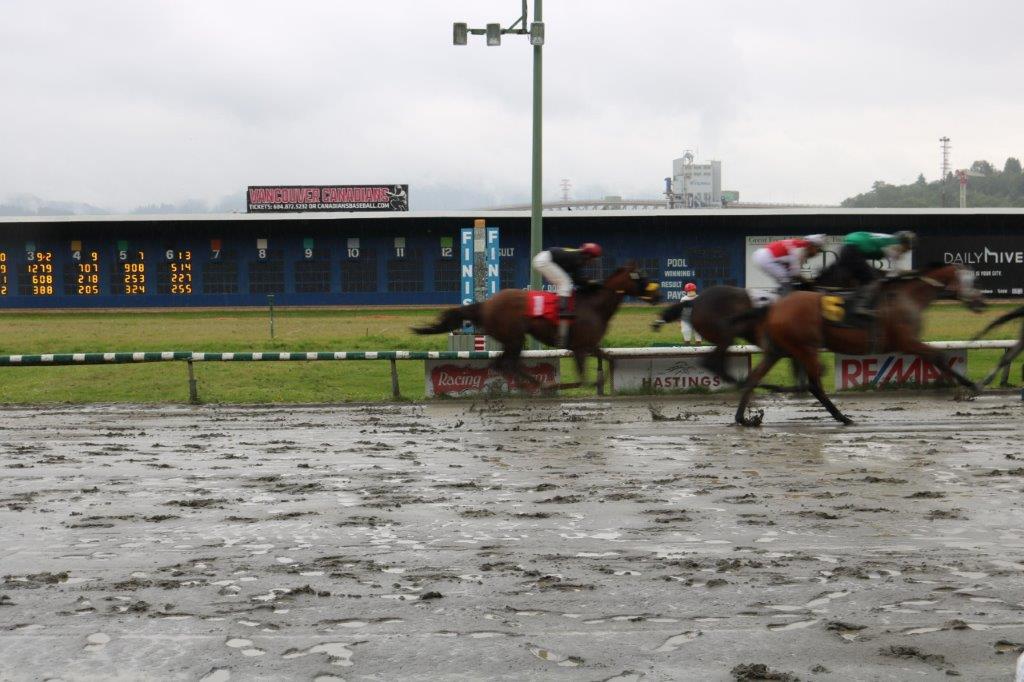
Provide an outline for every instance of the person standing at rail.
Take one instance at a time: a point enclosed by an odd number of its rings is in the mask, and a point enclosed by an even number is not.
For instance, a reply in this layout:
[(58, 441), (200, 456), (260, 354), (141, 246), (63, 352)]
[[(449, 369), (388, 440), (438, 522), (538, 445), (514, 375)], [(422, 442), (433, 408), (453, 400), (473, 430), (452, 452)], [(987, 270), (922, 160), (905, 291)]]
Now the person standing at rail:
[(587, 242), (581, 245), (578, 249), (561, 247), (555, 247), (539, 252), (533, 259), (533, 266), (549, 284), (553, 285), (559, 298), (559, 339), (561, 347), (565, 347), (568, 340), (570, 320), (575, 316), (569, 308), (569, 304), (573, 291), (574, 285), (585, 285), (589, 281), (582, 274), (582, 270), (592, 260), (601, 256), (603, 252), (599, 244)]
[[(692, 343), (698, 345), (702, 345), (703, 339), (694, 329), (690, 321), (688, 314), (683, 314), (680, 319), (680, 325), (682, 334), (684, 341), (688, 344)], [(694, 282), (689, 282), (684, 285), (684, 292), (685, 300), (694, 301), (697, 297), (697, 286)]]
[(851, 313), (868, 316), (873, 314), (873, 305), (885, 273), (872, 266), (868, 261), (887, 258), (894, 263), (902, 256), (912, 249), (916, 241), (915, 233), (908, 231), (902, 231), (892, 234), (859, 231), (847, 234), (832, 271), (832, 275), (837, 281), (850, 282), (861, 289), (855, 299)]
[(820, 252), (825, 242), (825, 234), (814, 234), (801, 238), (784, 239), (772, 242), (755, 251), (752, 256), (754, 263), (766, 274), (777, 282), (780, 294), (785, 295), (792, 290), (795, 282), (801, 280), (801, 268), (807, 260)]

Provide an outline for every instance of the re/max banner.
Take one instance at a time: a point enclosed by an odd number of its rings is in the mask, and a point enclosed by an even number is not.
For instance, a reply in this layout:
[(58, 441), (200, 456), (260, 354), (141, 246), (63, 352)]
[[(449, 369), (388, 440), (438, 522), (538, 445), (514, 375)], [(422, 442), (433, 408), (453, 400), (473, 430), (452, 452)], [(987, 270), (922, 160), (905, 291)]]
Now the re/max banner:
[(914, 253), (914, 267), (921, 267), (933, 262), (961, 264), (975, 272), (975, 286), (987, 296), (1002, 297), (1015, 297), (1024, 296), (1024, 243), (1019, 236), (972, 234), (971, 235), (920, 239)]
[(408, 185), (330, 185), (326, 186), (248, 186), (247, 191), (247, 213), (285, 212), (378, 211), (409, 211)]

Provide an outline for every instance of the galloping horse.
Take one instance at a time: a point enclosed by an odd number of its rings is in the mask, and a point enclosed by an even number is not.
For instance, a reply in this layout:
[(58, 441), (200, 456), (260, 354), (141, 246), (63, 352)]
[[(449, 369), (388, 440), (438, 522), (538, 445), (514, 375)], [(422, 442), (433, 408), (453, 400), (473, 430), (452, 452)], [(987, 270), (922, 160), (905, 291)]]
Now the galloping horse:
[(727, 373), (725, 362), (728, 348), (738, 336), (753, 345), (758, 344), (761, 319), (736, 319), (742, 314), (752, 310), (754, 306), (747, 289), (725, 285), (716, 285), (708, 288), (699, 296), (693, 299), (685, 299), (664, 309), (652, 327), (656, 332), (663, 324), (676, 321), (689, 311), (691, 325), (699, 335), (716, 346), (711, 353), (702, 355), (700, 361), (702, 366), (734, 384), (742, 383)]
[[(1010, 366), (1013, 360), (1024, 351), (1024, 324), (1022, 324), (1017, 343), (1005, 351), (998, 362), (996, 367), (982, 380), (981, 385), (986, 387), (994, 378), (1001, 369), (1002, 375), (1000, 382), (1001, 388), (1010, 386), (1009, 379)], [(993, 329), (1015, 319), (1024, 317), (1024, 305), (997, 318), (972, 339), (977, 340)]]
[[(449, 309), (443, 312), (437, 323), (429, 326), (412, 328), (416, 334), (434, 334), (455, 331), (467, 320), (502, 344), (504, 352), (491, 364), (495, 370), (517, 377), (535, 386), (538, 382), (523, 369), (520, 359), (527, 333), (548, 346), (558, 346), (558, 326), (545, 318), (527, 316), (529, 291), (506, 288), (486, 301)], [(607, 330), (608, 323), (626, 296), (633, 296), (652, 304), (657, 303), (661, 296), (659, 285), (637, 272), (633, 263), (617, 270), (601, 283), (577, 291), (575, 303), (575, 318), (571, 326), (567, 348), (573, 353), (580, 382), (584, 381), (584, 363), (588, 356), (601, 356), (600, 344)]]
[(899, 352), (915, 355), (935, 365), (945, 379), (955, 381), (973, 390), (979, 390), (975, 384), (948, 366), (944, 354), (920, 341), (922, 311), (943, 292), (951, 292), (976, 312), (985, 306), (982, 294), (973, 286), (973, 272), (954, 265), (935, 265), (883, 283), (874, 332), (858, 328), (840, 327), (826, 322), (826, 315), (836, 320), (844, 313), (841, 298), (816, 292), (796, 291), (767, 308), (760, 308), (738, 316), (751, 319), (762, 318), (760, 346), (764, 349), (763, 359), (748, 377), (735, 417), (736, 422), (745, 426), (759, 426), (762, 415), (747, 417), (746, 413), (753, 391), (771, 368), (783, 357), (791, 357), (805, 369), (811, 392), (836, 420), (851, 425), (852, 420), (840, 412), (824, 393), (821, 383), (821, 367), (817, 352), (821, 347), (844, 354), (861, 355), (873, 352)]
[[(715, 345), (711, 353), (702, 356), (700, 362), (702, 366), (720, 376), (731, 383), (739, 385), (740, 381), (727, 373), (725, 364), (728, 348), (737, 337), (755, 346), (759, 342), (761, 325), (765, 317), (752, 313), (745, 315), (754, 309), (755, 305), (748, 290), (743, 288), (725, 285), (714, 285), (695, 299), (685, 299), (664, 309), (651, 328), (657, 332), (663, 324), (674, 322), (689, 312), (691, 325), (698, 334)], [(821, 289), (830, 290), (853, 289), (858, 285), (832, 263), (810, 281), (797, 282), (799, 289), (810, 291)], [(797, 384), (796, 391), (805, 391), (806, 387), (794, 360), (793, 374)], [(762, 387), (778, 391), (793, 390), (775, 386), (766, 385)]]

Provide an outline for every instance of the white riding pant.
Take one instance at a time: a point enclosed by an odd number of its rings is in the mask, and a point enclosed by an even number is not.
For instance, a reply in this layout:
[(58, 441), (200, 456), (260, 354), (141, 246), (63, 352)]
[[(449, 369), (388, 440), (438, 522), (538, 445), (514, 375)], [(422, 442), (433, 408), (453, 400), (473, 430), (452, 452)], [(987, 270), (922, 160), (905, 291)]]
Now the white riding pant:
[[(702, 342), (702, 338), (694, 329), (691, 323), (692, 312), (692, 308), (685, 309), (680, 319), (680, 328), (684, 341), (688, 343), (698, 343)], [(683, 300), (695, 301), (697, 297), (684, 296)]]
[(694, 329), (691, 323), (685, 319), (681, 319), (680, 323), (683, 339), (688, 343), (699, 342), (703, 341), (701, 337)]
[(533, 258), (533, 266), (548, 282), (554, 286), (557, 295), (565, 297), (571, 296), (573, 292), (573, 283), (571, 278), (560, 266), (553, 262), (550, 252), (546, 251), (541, 251)]
[(779, 259), (773, 255), (769, 249), (765, 248), (761, 248), (753, 253), (752, 259), (759, 268), (769, 276), (781, 285), (789, 284), (793, 277), (789, 265), (784, 261)]

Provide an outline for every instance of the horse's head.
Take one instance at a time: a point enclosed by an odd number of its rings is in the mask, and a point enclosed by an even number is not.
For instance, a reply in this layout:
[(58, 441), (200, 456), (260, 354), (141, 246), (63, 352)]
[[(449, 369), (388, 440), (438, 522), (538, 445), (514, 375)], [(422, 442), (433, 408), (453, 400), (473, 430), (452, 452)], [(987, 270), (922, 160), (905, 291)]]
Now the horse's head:
[(659, 284), (649, 279), (642, 273), (637, 270), (635, 264), (631, 262), (625, 266), (618, 269), (604, 281), (604, 287), (623, 294), (637, 298), (651, 304), (656, 304), (661, 300), (662, 296)]
[(968, 308), (974, 312), (979, 312), (987, 306), (984, 296), (974, 285), (974, 271), (959, 264), (944, 264), (922, 271), (921, 279), (948, 292), (958, 299), (966, 304)]

